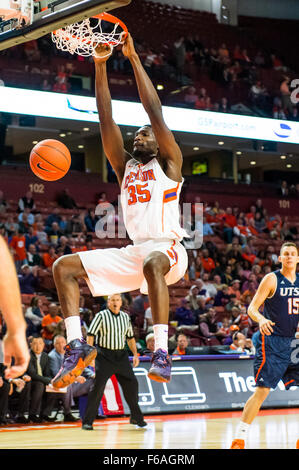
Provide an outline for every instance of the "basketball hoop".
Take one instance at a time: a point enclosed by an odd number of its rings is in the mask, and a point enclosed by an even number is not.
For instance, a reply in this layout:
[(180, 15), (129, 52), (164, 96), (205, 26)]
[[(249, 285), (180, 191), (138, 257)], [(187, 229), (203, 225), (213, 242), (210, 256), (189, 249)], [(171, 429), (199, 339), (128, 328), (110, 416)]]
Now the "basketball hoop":
[[(52, 39), (58, 49), (74, 54), (75, 53), (82, 56), (97, 56), (95, 50), (101, 44), (108, 44), (110, 47), (109, 53), (100, 57), (108, 57), (111, 53), (111, 49), (116, 46), (123, 43), (128, 33), (126, 25), (116, 17), (110, 14), (104, 12), (100, 14), (65, 27), (52, 32)], [(110, 24), (109, 27), (113, 29), (108, 32), (106, 31), (107, 27), (102, 24), (102, 20)]]

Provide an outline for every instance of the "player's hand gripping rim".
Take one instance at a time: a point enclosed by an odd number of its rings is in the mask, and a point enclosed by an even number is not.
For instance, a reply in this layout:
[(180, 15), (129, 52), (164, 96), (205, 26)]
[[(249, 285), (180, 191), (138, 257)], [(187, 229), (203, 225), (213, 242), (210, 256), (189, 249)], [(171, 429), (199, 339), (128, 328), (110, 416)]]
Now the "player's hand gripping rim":
[(268, 336), (271, 335), (273, 332), (273, 328), (271, 327), (275, 325), (275, 323), (268, 319), (264, 318), (259, 321), (259, 329), (262, 335), (263, 334)]

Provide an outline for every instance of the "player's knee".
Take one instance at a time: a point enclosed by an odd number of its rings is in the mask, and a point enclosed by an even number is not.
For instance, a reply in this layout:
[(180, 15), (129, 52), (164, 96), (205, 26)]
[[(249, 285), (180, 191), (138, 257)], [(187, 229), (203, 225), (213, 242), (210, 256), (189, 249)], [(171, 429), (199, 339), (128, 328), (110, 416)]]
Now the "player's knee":
[(151, 255), (147, 258), (145, 260), (143, 266), (143, 272), (146, 278), (148, 277), (152, 277), (156, 276), (160, 274), (164, 275), (167, 271), (169, 268), (166, 263), (170, 264), (169, 263), (167, 258), (163, 253), (155, 255), (151, 256)]
[(256, 396), (262, 401), (264, 401), (268, 395), (270, 391), (270, 388), (264, 387), (257, 387), (256, 391), (255, 392)]
[(70, 276), (72, 277), (76, 277), (82, 274), (82, 267), (80, 259), (78, 255), (74, 254), (75, 255), (66, 255), (59, 258), (54, 262), (52, 268), (53, 274), (55, 278), (66, 278)]

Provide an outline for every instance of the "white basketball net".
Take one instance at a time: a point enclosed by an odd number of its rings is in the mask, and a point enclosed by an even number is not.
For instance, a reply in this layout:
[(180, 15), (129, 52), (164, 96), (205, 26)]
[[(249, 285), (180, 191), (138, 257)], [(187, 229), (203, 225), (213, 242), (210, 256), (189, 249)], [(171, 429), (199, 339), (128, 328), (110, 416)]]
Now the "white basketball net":
[(118, 32), (119, 23), (115, 24), (111, 32), (104, 32), (102, 29), (102, 18), (93, 18), (93, 20), (97, 20), (95, 26), (90, 25), (90, 19), (86, 19), (78, 23), (71, 24), (52, 33), (52, 40), (55, 44), (57, 48), (72, 54), (77, 54), (81, 56), (95, 56), (97, 55), (95, 51), (100, 44), (110, 44), (110, 49), (106, 55), (101, 54), (101, 57), (105, 57), (111, 55), (111, 48), (123, 43), (122, 34), (123, 36), (123, 31)]

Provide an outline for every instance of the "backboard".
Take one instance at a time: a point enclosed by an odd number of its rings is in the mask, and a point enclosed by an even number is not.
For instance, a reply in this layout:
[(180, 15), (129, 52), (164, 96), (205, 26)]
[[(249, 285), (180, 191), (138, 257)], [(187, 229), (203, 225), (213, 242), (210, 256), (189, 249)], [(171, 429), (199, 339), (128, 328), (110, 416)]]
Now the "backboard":
[(20, 17), (8, 18), (15, 15), (6, 14), (7, 16), (0, 18), (0, 51), (8, 48), (43, 36), (59, 28), (93, 16), (102, 12), (109, 11), (129, 4), (132, 0), (32, 0), (3, 0), (3, 6), (9, 8), (18, 8), (18, 14), (25, 18), (20, 25)]

